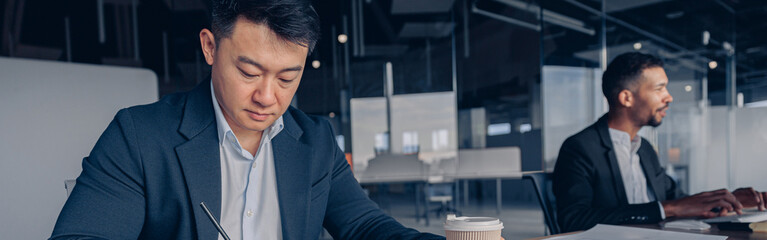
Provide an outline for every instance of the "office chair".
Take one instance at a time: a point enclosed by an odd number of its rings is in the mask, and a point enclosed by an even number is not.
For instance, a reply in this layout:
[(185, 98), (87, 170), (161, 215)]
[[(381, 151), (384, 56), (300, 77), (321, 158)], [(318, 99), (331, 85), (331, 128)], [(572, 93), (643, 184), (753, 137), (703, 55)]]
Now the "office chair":
[(560, 233), (560, 229), (557, 222), (556, 217), (556, 212), (554, 203), (554, 199), (553, 195), (550, 195), (551, 191), (549, 187), (549, 183), (551, 178), (551, 173), (541, 172), (536, 173), (531, 173), (523, 175), (523, 179), (529, 179), (532, 183), (537, 195), (538, 202), (544, 215), (544, 219), (549, 231), (551, 235)]
[(435, 212), (437, 218), (439, 218), (444, 214), (454, 213), (460, 215), (459, 211), (457, 209), (450, 207), (449, 203), (453, 203), (453, 194), (454, 182), (442, 182), (438, 183), (426, 183), (426, 198), (427, 202), (439, 202), (440, 206), (435, 209), (427, 209), (426, 217), (428, 218), (428, 212)]

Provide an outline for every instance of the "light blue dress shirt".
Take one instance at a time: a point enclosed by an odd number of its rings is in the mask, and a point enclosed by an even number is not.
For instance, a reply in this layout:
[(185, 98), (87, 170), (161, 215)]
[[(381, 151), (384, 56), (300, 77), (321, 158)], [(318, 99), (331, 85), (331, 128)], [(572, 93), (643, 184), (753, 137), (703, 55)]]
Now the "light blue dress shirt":
[[(218, 103), (211, 83), (211, 93), (217, 124), (220, 154), (222, 194), (221, 199), (221, 224), (231, 240), (271, 239), (282, 239), (282, 230), (274, 164), (274, 158), (271, 140), (284, 129), (283, 119), (281, 116), (269, 127), (263, 132), (259, 148), (255, 156), (241, 147), (240, 143), (228, 124)], [(223, 237), (219, 235), (219, 240), (223, 240)]]
[[(632, 140), (628, 133), (613, 128), (609, 128), (609, 132), (618, 163), (627, 197), (629, 204), (641, 204), (656, 201), (656, 197), (651, 189), (648, 188), (646, 177), (640, 164), (640, 159), (638, 155), (638, 151), (641, 146), (641, 138), (638, 134)], [(665, 219), (665, 213), (662, 205), (658, 200), (662, 219)]]

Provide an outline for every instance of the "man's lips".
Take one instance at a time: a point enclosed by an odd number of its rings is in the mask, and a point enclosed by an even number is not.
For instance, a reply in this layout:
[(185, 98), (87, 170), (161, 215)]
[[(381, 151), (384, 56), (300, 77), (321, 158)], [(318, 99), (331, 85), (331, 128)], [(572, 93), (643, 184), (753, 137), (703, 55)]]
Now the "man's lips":
[(659, 114), (663, 117), (667, 116), (666, 115), (666, 109), (667, 111), (669, 107), (667, 106), (668, 107), (664, 107), (658, 110)]
[(253, 111), (247, 110), (245, 110), (250, 118), (256, 121), (264, 121), (272, 114), (265, 113), (261, 113)]

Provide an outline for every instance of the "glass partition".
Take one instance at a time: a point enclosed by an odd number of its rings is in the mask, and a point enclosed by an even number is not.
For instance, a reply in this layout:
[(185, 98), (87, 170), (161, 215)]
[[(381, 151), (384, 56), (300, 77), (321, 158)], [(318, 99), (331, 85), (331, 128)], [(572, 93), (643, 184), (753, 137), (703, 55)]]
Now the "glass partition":
[[(383, 153), (407, 155), (422, 154), (418, 161), (429, 162), (421, 157), (429, 155), (452, 154), (456, 151), (518, 146), (521, 156), (521, 170), (552, 170), (563, 139), (591, 124), (607, 111), (607, 105), (601, 92), (601, 74), (608, 63), (619, 54), (632, 51), (648, 53), (661, 57), (670, 80), (668, 88), (675, 99), (664, 122), (659, 128), (645, 128), (639, 133), (648, 139), (657, 151), (661, 162), (688, 192), (695, 192), (722, 186), (730, 187), (741, 180), (734, 173), (741, 167), (737, 130), (742, 121), (734, 109), (738, 106), (757, 106), (764, 99), (759, 81), (764, 75), (758, 71), (761, 62), (750, 60), (759, 50), (752, 37), (744, 41), (745, 49), (736, 48), (736, 40), (744, 38), (735, 28), (736, 23), (745, 24), (739, 16), (747, 17), (756, 13), (714, 0), (699, 1), (694, 4), (685, 1), (553, 0), (466, 0), (438, 1), (431, 5), (416, 6), (402, 0), (363, 1), (351, 0), (332, 3), (338, 13), (326, 20), (332, 23), (321, 48), (310, 59), (323, 59), (320, 69), (308, 69), (296, 101), (301, 109), (328, 116), (344, 143), (357, 172), (361, 173), (371, 159)], [(439, 102), (454, 108), (449, 118), (454, 120), (455, 129), (407, 128), (395, 127), (395, 117), (413, 121), (408, 115), (394, 116), (420, 103), (416, 96), (443, 93), (453, 97)], [(725, 106), (724, 116), (719, 115), (711, 106)], [(314, 79), (332, 79), (331, 84)], [(395, 104), (398, 98), (409, 100)], [(331, 7), (322, 3), (325, 12)], [(708, 153), (712, 148), (722, 152)], [(435, 117), (425, 122), (438, 122)], [(738, 58), (739, 53), (750, 58)]]
[(542, 13), (542, 52), (543, 60), (541, 89), (543, 98), (543, 158), (545, 170), (552, 171), (561, 145), (565, 139), (593, 123), (607, 110), (601, 91), (601, 67), (603, 51), (603, 39), (601, 11), (601, 3), (594, 1), (544, 1)]

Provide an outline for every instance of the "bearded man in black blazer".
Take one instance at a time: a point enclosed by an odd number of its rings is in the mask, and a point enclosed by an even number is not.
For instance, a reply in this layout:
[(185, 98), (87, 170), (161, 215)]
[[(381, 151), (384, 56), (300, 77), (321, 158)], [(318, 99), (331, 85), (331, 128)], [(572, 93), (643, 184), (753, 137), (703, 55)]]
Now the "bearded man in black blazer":
[(610, 107), (609, 112), (592, 125), (567, 139), (561, 147), (553, 174), (553, 189), (557, 202), (557, 216), (559, 225), (564, 232), (589, 229), (599, 223), (608, 224), (639, 224), (656, 223), (668, 218), (709, 218), (733, 212), (741, 213), (743, 207), (757, 207), (764, 211), (767, 194), (758, 192), (750, 188), (742, 188), (733, 192), (723, 189), (686, 196), (673, 179), (666, 174), (664, 169), (659, 163), (657, 154), (648, 141), (638, 136), (637, 132), (644, 126), (659, 126), (673, 98), (667, 90), (668, 79), (663, 68), (663, 61), (651, 55), (633, 52), (619, 55), (609, 65), (603, 75), (602, 89)]

